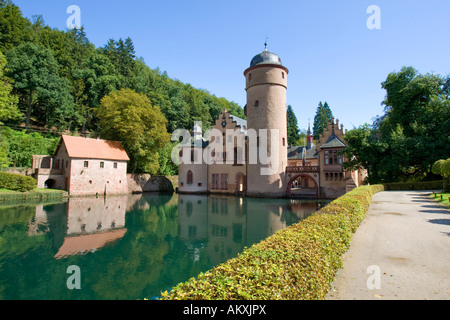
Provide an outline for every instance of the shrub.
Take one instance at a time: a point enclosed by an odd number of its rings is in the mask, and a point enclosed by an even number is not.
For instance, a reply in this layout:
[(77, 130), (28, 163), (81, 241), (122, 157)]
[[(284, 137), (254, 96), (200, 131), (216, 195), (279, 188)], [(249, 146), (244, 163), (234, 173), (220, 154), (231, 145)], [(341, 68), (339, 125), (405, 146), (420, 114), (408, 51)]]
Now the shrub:
[(384, 184), (385, 190), (441, 190), (442, 188), (442, 181), (427, 181), (425, 182), (406, 182), (392, 183), (388, 183)]
[(11, 190), (24, 192), (33, 190), (37, 186), (37, 182), (34, 178), (20, 175), (19, 174), (15, 174), (0, 172), (0, 189), (7, 189)]
[(323, 299), (326, 295), (338, 269), (342, 266), (341, 255), (348, 250), (352, 236), (365, 216), (374, 193), (384, 190), (382, 185), (359, 187), (332, 202), (328, 205), (304, 220), (278, 232), (263, 241), (248, 248), (238, 256), (198, 276), (178, 285), (169, 292), (162, 293), (163, 299), (187, 299), (191, 300), (224, 299), (260, 299), (265, 300), (284, 299)]

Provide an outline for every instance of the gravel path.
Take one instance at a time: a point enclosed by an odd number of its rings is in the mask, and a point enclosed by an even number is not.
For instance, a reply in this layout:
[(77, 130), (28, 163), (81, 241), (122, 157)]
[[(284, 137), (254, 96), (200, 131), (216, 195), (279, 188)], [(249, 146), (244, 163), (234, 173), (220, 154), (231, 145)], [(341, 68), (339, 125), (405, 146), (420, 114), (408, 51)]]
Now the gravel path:
[(420, 191), (389, 191), (375, 194), (366, 217), (353, 237), (350, 248), (343, 256), (343, 267), (339, 270), (332, 287), (326, 299), (331, 300), (378, 300), (416, 300), (431, 299), (450, 300), (450, 210), (427, 197), (432, 192)]

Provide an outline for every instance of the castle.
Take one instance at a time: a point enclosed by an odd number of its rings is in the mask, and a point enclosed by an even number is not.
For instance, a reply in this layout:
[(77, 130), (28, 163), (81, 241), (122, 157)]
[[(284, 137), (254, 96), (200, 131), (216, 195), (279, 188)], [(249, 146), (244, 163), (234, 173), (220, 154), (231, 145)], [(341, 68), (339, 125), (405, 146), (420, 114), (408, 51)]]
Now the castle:
[(342, 165), (345, 160), (339, 152), (346, 146), (344, 137), (343, 126), (332, 118), (316, 146), (308, 129), (307, 146), (288, 147), (287, 140), (286, 98), (288, 69), (282, 65), (280, 57), (266, 50), (255, 56), (244, 73), (246, 83), (247, 103), (244, 109), (247, 121), (231, 114), (226, 110), (222, 110), (211, 130), (212, 134), (207, 138), (203, 137), (201, 128), (195, 126), (189, 141), (180, 146), (179, 184), (178, 193), (201, 193), (230, 194), (254, 197), (272, 197), (309, 196), (325, 198), (335, 198), (362, 184), (367, 174), (362, 171), (343, 171)]

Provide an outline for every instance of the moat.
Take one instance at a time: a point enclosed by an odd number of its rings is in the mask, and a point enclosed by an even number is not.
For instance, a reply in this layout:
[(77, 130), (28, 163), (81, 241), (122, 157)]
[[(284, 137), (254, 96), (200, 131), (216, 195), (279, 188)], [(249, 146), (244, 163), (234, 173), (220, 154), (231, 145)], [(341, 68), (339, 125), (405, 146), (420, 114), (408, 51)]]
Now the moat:
[[(170, 290), (173, 286), (236, 256), (247, 247), (294, 223), (309, 216), (328, 202), (312, 200), (262, 199), (214, 196), (144, 194), (101, 198), (72, 198), (62, 203), (31, 205), (16, 205), (0, 206), (0, 299), (150, 299), (158, 297), (161, 291)], [(72, 273), (67, 271), (70, 266), (78, 266), (81, 289), (68, 289), (67, 281)]]

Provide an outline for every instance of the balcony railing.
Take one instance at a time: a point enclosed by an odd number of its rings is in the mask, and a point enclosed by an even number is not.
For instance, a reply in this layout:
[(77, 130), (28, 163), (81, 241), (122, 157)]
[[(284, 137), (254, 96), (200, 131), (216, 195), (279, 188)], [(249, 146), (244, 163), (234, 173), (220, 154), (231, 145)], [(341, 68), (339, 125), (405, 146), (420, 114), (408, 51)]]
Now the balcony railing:
[(319, 171), (319, 167), (317, 166), (287, 166), (286, 169), (287, 173), (318, 173)]

